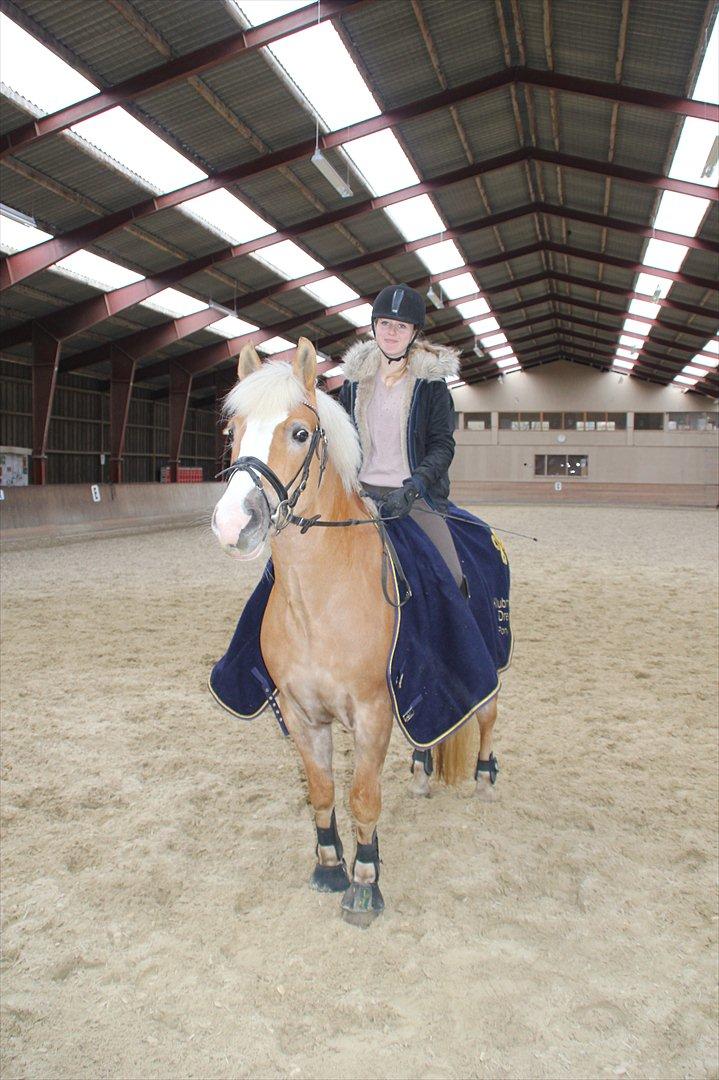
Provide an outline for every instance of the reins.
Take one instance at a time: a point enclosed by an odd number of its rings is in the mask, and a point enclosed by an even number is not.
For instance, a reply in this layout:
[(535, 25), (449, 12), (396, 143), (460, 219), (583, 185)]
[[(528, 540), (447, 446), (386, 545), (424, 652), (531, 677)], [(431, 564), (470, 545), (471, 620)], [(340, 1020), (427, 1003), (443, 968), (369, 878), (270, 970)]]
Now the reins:
[[(294, 514), (294, 509), (307, 486), (312, 459), (316, 453), (319, 463), (318, 489), (324, 474), (328, 455), (327, 440), (317, 409), (308, 402), (302, 402), (316, 417), (317, 425), (312, 433), (307, 453), (292, 479), (285, 485), (273, 470), (262, 460), (253, 456), (241, 456), (216, 475), (216, 479), (227, 478), (228, 483), (237, 472), (246, 472), (265, 501), (276, 536), (290, 524), (298, 526), (303, 536), (312, 527), (334, 528), (373, 525), (377, 527), (383, 541), (382, 586), (385, 598), (392, 607), (399, 608), (411, 598), (412, 594), (395, 549), (385, 529), (386, 522), (400, 519), (402, 515), (375, 516), (359, 519), (323, 520), (320, 514), (307, 518)], [(434, 514), (444, 518), (527, 539), (537, 542), (537, 537), (496, 528), (478, 520), (469, 520), (430, 508), (416, 507), (419, 512)], [(388, 594), (388, 560), (393, 565), (398, 584), (403, 586), (404, 594), (395, 605)], [(260, 478), (268, 482), (278, 498), (276, 508), (272, 507)], [(291, 487), (299, 478), (299, 482), (292, 492)]]

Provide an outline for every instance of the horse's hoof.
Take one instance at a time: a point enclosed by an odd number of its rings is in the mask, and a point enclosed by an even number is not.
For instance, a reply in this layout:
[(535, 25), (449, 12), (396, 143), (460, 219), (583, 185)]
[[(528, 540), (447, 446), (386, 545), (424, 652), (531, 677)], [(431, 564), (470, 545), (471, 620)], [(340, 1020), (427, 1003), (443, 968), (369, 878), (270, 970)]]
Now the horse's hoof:
[(313, 872), (310, 882), (311, 888), (323, 892), (345, 892), (350, 884), (350, 880), (344, 862), (330, 867), (318, 863)]
[(414, 765), (412, 771), (412, 777), (410, 789), (410, 794), (415, 797), (427, 798), (431, 797), (431, 791), (430, 780), (421, 765)]
[(487, 803), (493, 803), (498, 802), (500, 797), (499, 792), (496, 786), (492, 785), (488, 777), (480, 775), (477, 779), (475, 789), (475, 794), (478, 799)]
[(370, 883), (352, 882), (346, 892), (341, 903), (341, 914), (344, 921), (362, 928), (367, 928), (384, 910), (384, 901), (378, 883)]

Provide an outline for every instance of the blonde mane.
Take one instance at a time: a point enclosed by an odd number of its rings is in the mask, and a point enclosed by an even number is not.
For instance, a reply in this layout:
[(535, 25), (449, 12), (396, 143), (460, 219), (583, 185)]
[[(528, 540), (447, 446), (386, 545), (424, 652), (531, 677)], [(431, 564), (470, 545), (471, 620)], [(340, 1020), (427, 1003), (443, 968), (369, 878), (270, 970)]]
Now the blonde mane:
[[(265, 362), (261, 368), (239, 382), (227, 395), (223, 404), (223, 416), (228, 419), (234, 417), (268, 419), (284, 412), (288, 414), (306, 399), (306, 391), (287, 361)], [(358, 490), (358, 474), (361, 458), (359, 440), (354, 427), (342, 406), (321, 390), (316, 390), (317, 411), (327, 438), (329, 460), (335, 469), (345, 489), (349, 492)]]

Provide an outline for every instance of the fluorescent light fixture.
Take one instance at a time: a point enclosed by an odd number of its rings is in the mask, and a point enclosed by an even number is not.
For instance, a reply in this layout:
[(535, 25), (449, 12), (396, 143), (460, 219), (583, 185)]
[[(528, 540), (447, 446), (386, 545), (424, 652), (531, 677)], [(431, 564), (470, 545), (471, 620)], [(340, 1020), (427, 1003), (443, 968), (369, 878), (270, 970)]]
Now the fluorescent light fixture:
[(473, 347), (473, 351), (477, 357), (481, 359), (485, 358), (486, 354), (481, 345), (476, 342)]
[(673, 380), (674, 382), (689, 386), (695, 386), (698, 380), (695, 378), (691, 378), (680, 374), (675, 376)]
[(445, 306), (443, 299), (438, 294), (433, 287), (430, 287), (427, 293), (427, 298), (433, 305), (436, 309), (443, 309)]
[(634, 364), (618, 357), (615, 357), (613, 361), (614, 367), (627, 371), (632, 371)]
[(316, 149), (311, 158), (311, 162), (319, 171), (341, 197), (346, 198), (351, 197), (353, 193), (350, 187), (347, 183), (339, 174), (329, 161), (325, 157), (320, 148)]

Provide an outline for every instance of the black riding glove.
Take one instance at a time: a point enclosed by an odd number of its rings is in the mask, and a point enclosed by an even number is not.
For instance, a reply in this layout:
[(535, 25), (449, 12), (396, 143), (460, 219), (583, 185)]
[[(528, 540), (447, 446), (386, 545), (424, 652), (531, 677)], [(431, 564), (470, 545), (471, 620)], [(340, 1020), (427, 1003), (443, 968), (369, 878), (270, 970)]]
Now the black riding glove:
[(392, 491), (384, 498), (381, 509), (381, 516), (385, 518), (400, 518), (409, 514), (415, 501), (421, 497), (420, 487), (416, 480), (410, 478), (403, 483), (403, 487)]

